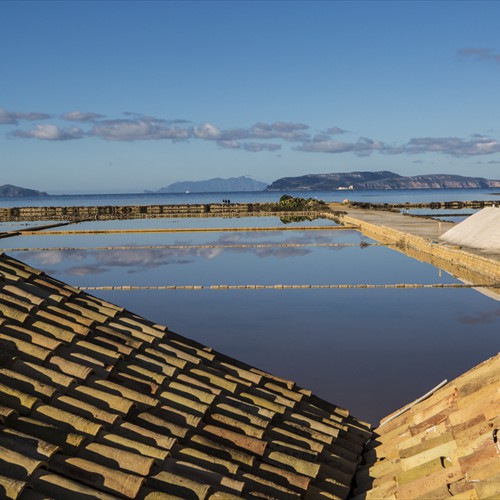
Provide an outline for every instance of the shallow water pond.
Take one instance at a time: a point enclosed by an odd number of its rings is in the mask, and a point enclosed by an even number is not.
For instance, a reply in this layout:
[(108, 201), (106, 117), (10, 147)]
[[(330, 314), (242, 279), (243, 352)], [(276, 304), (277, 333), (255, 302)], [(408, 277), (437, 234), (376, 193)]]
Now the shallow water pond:
[[(207, 290), (96, 291), (91, 292), (147, 318), (169, 326), (173, 330), (255, 366), (292, 380), (334, 403), (349, 408), (354, 415), (375, 423), (382, 417), (426, 392), (444, 379), (452, 379), (500, 350), (500, 303), (471, 289), (375, 289), (228, 290)], [(113, 234), (84, 236), (24, 236), (0, 240), (9, 254), (75, 286), (136, 286), (247, 284), (337, 284), (458, 283), (457, 279), (428, 264), (414, 260), (399, 252), (379, 245), (355, 231), (326, 229), (317, 231), (254, 231), (242, 232)], [(264, 226), (274, 226), (275, 220), (251, 219)], [(8, 249), (37, 247), (45, 250), (13, 251)], [(96, 249), (105, 246), (127, 248)]]
[(50, 249), (42, 251), (12, 252), (18, 257), (44, 269), (58, 278), (78, 286), (146, 286), (197, 285), (208, 286), (225, 284), (230, 285), (273, 285), (278, 284), (295, 285), (377, 284), (412, 283), (454, 283), (458, 281), (430, 265), (409, 258), (403, 254), (382, 246), (370, 245), (370, 240), (362, 240), (364, 244), (352, 243), (358, 233), (344, 236), (344, 231), (332, 241), (331, 234), (319, 235), (314, 232), (298, 231), (288, 238), (282, 236), (273, 238), (263, 234), (260, 240), (243, 238), (239, 241), (216, 245), (212, 239), (200, 245), (180, 245), (172, 247), (150, 248), (146, 247), (102, 250), (82, 249), (66, 250)]
[(293, 380), (331, 402), (350, 409), (355, 416), (376, 423), (384, 416), (425, 393), (444, 379), (451, 379), (500, 351), (500, 304), (469, 289), (366, 289), (312, 290), (178, 291), (94, 292), (99, 296), (116, 303), (226, 354), (273, 373)]

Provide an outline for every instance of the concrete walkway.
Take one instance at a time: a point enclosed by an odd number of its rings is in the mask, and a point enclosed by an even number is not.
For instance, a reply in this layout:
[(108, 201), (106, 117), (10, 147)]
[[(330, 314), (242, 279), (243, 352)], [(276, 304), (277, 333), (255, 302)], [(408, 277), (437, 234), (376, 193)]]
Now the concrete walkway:
[[(409, 233), (424, 238), (437, 241), (442, 234), (453, 227), (456, 224), (449, 222), (438, 221), (434, 219), (418, 217), (391, 211), (351, 208), (340, 203), (332, 203), (328, 205), (331, 210), (346, 212), (344, 219), (348, 218), (379, 226), (385, 226), (404, 233)], [(356, 226), (356, 221), (351, 223)]]
[(326, 215), (343, 224), (356, 227), (365, 235), (381, 243), (393, 245), (394, 248), (417, 260), (427, 262), (446, 271), (465, 282), (483, 284), (486, 277), (492, 285), (498, 285), (500, 281), (500, 254), (446, 244), (439, 241), (439, 236), (455, 225), (450, 222), (445, 222), (389, 211), (354, 208), (338, 203), (332, 203), (328, 205), (331, 211), (331, 215)]

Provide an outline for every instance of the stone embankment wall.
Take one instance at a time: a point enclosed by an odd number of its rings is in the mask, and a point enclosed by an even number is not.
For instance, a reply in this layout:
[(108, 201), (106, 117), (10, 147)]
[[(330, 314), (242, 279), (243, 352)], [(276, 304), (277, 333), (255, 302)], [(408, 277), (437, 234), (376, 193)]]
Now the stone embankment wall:
[(462, 248), (439, 243), (426, 238), (397, 230), (387, 226), (374, 224), (346, 215), (335, 216), (326, 214), (325, 215), (343, 223), (355, 226), (365, 235), (381, 242), (394, 245), (406, 253), (405, 249), (409, 248), (429, 256), (428, 262), (432, 263), (445, 270), (452, 269), (453, 274), (460, 278), (460, 268), (466, 276), (471, 269), (477, 275), (488, 277), (495, 282), (500, 282), (500, 260), (476, 253), (478, 252), (463, 250)]
[(308, 211), (304, 212), (294, 211), (272, 211), (269, 204), (247, 203), (233, 204), (196, 204), (174, 205), (144, 205), (110, 206), (82, 206), (60, 207), (47, 206), (35, 207), (18, 207), (0, 208), (0, 221), (45, 220), (60, 220), (69, 221), (124, 219), (183, 217), (225, 217), (277, 215), (282, 216), (316, 216), (318, 212)]
[(429, 209), (433, 210), (444, 209), (451, 209), (455, 210), (460, 209), (483, 209), (481, 208), (500, 205), (500, 198), (498, 201), (494, 200), (464, 201), (452, 201), (423, 203), (397, 203), (393, 204), (385, 203), (377, 203), (375, 204), (371, 203), (350, 201), (349, 203), (351, 207), (388, 210), (415, 209)]

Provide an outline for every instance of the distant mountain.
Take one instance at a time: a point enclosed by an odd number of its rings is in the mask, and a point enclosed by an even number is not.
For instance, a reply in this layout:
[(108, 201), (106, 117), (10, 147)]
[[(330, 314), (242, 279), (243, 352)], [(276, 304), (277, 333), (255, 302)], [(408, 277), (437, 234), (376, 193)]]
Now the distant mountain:
[(37, 190), (29, 189), (8, 184), (0, 186), (0, 197), (27, 197), (46, 196), (50, 196), (46, 192), (42, 192)]
[(190, 181), (176, 182), (158, 190), (158, 192), (165, 193), (178, 193), (191, 192), (195, 193), (206, 192), (225, 192), (248, 191), (262, 191), (266, 188), (267, 184), (244, 176), (225, 179), (217, 178), (201, 181)]
[(312, 174), (296, 177), (286, 177), (278, 179), (267, 187), (265, 191), (286, 191), (290, 190), (303, 191), (327, 191), (345, 189), (427, 189), (452, 188), (500, 188), (500, 180), (490, 180), (478, 177), (466, 177), (457, 175), (437, 174), (422, 175), (407, 177), (388, 171), (379, 171), (377, 172), (358, 172), (344, 173)]

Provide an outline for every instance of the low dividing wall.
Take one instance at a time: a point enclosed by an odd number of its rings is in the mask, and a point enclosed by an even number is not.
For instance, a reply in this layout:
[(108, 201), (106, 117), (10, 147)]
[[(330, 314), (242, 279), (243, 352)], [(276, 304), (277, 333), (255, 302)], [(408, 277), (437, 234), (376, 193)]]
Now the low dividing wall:
[(316, 216), (320, 213), (313, 211), (273, 211), (269, 204), (249, 203), (236, 203), (226, 204), (211, 204), (159, 205), (96, 206), (85, 206), (57, 207), (51, 206), (29, 207), (18, 207), (0, 208), (0, 221), (23, 221), (46, 220), (71, 221), (125, 219), (154, 218), (208, 217), (240, 217), (273, 215), (278, 216)]
[(467, 208), (468, 209), (481, 209), (485, 207), (500, 206), (500, 199), (498, 200), (484, 200), (462, 201), (452, 201), (421, 203), (412, 203), (408, 202), (404, 203), (377, 203), (359, 202), (351, 201), (350, 203), (352, 207), (367, 208), (374, 208), (379, 210), (383, 209), (388, 210), (415, 209), (413, 208), (434, 210), (443, 209), (450, 209), (454, 210)]
[(108, 219), (150, 218), (159, 217), (200, 216), (212, 214), (220, 216), (226, 214), (247, 214), (254, 211), (254, 204), (187, 204), (185, 205), (137, 205), (115, 206), (81, 206), (61, 207), (53, 206), (0, 208), (0, 219), (4, 221), (29, 220), (71, 220)]

